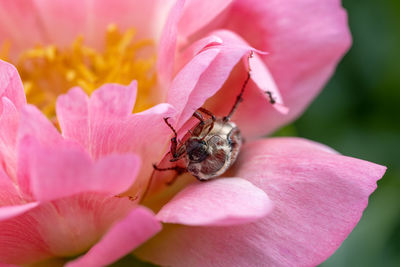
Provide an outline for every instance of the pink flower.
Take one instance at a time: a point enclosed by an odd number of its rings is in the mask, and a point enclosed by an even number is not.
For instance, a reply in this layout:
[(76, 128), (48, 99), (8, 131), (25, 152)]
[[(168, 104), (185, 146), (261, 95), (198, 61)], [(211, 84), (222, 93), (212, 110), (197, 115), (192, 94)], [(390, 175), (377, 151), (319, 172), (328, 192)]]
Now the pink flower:
[[(141, 258), (158, 264), (171, 266), (260, 266), (317, 265), (331, 255), (356, 225), (378, 180), (385, 173), (385, 167), (341, 155), (323, 145), (296, 138), (259, 138), (297, 117), (323, 86), (351, 42), (344, 13), (338, 1), (236, 1), (177, 1), (109, 1), (22, 2), (16, 1), (3, 3), (0, 16), (0, 38), (11, 40), (10, 60), (16, 62), (17, 56), (37, 42), (66, 46), (81, 32), (89, 46), (101, 49), (100, 40), (104, 30), (112, 22), (124, 29), (135, 26), (138, 36), (155, 39), (157, 50), (157, 83), (152, 85), (146, 101), (160, 103), (139, 113), (132, 113), (136, 101), (141, 102), (141, 80), (126, 86), (108, 83), (92, 93), (90, 97), (80, 88), (76, 87), (58, 97), (56, 105), (57, 119), (61, 133), (35, 106), (27, 104), (21, 81), (14, 66), (0, 61), (0, 262), (8, 264), (29, 264), (44, 261), (65, 263), (67, 257), (82, 256), (69, 262), (69, 266), (100, 266), (109, 264), (141, 245), (134, 253)], [(190, 175), (183, 176), (172, 186), (165, 186), (164, 173), (150, 183), (154, 162), (159, 162), (168, 149), (171, 131), (163, 122), (163, 117), (171, 117), (174, 127), (184, 133), (193, 111), (204, 105), (218, 116), (227, 115), (246, 76), (246, 59), (249, 53), (258, 49), (268, 51), (268, 56), (260, 52), (250, 60), (251, 81), (244, 95), (244, 101), (233, 117), (247, 140), (237, 162), (225, 176), (205, 183), (198, 182)], [(271, 106), (265, 91), (271, 92), (276, 103)], [(78, 74), (69, 69), (66, 76), (72, 79)], [(143, 201), (146, 188), (151, 188)], [(131, 200), (117, 195), (132, 196)], [(52, 60), (51, 48), (48, 57)]]

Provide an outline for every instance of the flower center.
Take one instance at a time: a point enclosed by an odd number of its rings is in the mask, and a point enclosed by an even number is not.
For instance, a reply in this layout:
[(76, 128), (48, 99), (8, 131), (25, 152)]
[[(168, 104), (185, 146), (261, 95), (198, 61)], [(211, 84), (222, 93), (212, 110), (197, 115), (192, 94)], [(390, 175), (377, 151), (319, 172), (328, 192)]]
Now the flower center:
[[(133, 80), (138, 80), (138, 95), (134, 112), (141, 111), (153, 105), (150, 96), (151, 90), (156, 83), (156, 76), (154, 68), (156, 57), (152, 40), (135, 40), (135, 29), (130, 29), (122, 34), (115, 25), (110, 25), (106, 32), (103, 53), (85, 45), (83, 37), (78, 37), (69, 47), (61, 49), (54, 45), (44, 46), (37, 46), (22, 52), (16, 62), (12, 62), (19, 71), (24, 87), (28, 102), (37, 106), (51, 119), (55, 119), (55, 104), (57, 96), (66, 92), (73, 86), (79, 86), (89, 95), (97, 88), (106, 83), (117, 83), (127, 85)], [(6, 42), (0, 47), (0, 58), (6, 59), (10, 44)]]

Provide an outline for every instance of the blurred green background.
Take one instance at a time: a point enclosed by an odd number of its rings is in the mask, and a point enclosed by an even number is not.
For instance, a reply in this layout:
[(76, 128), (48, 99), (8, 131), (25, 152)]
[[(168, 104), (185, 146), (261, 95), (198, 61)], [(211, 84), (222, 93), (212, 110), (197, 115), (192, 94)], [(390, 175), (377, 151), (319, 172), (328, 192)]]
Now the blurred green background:
[[(349, 22), (353, 37), (353, 46), (340, 64), (334, 76), (319, 96), (296, 122), (278, 131), (275, 135), (298, 136), (323, 143), (346, 155), (385, 165), (389, 168), (383, 179), (379, 181), (377, 190), (370, 198), (369, 204), (359, 224), (333, 256), (319, 266), (323, 267), (342, 266), (375, 266), (400, 266), (400, 51), (400, 0), (344, 0), (343, 4), (349, 15)], [(138, 266), (154, 266), (139, 262), (128, 256), (113, 266), (130, 266), (133, 262)]]
[(296, 135), (324, 143), (346, 155), (378, 163), (388, 167), (387, 173), (379, 183), (376, 192), (371, 196), (369, 205), (358, 225), (336, 253), (321, 266), (325, 267), (338, 266), (400, 266), (400, 51), (400, 0), (344, 0), (343, 4), (349, 15), (349, 22), (353, 37), (353, 46), (339, 65), (336, 73), (324, 90), (303, 115), (292, 125), (280, 131), (290, 135)]

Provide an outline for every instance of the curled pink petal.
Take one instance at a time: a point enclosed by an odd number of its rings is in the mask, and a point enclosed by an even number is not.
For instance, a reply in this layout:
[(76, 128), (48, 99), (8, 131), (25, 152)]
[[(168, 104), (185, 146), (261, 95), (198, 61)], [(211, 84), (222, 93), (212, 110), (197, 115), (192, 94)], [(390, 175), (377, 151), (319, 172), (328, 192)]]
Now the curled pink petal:
[[(206, 52), (219, 50), (219, 53), (211, 63), (205, 62), (204, 63), (210, 64), (199, 77), (197, 83), (194, 83), (195, 87), (191, 86), (185, 87), (185, 84), (174, 84), (175, 80), (182, 74), (188, 72), (186, 75), (191, 77), (198, 75), (193, 71), (191, 72), (189, 68), (196, 70), (196, 65), (186, 65), (177, 75), (171, 87), (168, 99), (170, 103), (175, 106), (180, 107), (185, 104), (185, 106), (179, 118), (178, 128), (182, 126), (192, 115), (194, 111), (204, 104), (206, 100), (215, 94), (223, 85), (228, 78), (232, 70), (239, 61), (253, 49), (249, 46), (229, 46), (229, 44), (222, 43), (224, 45), (212, 47), (200, 53), (197, 57), (199, 57)], [(181, 94), (180, 98), (174, 98), (170, 97), (171, 94), (178, 95), (177, 91)], [(185, 96), (187, 100), (181, 99)], [(181, 110), (180, 108), (176, 110)]]
[(220, 37), (213, 35), (211, 35), (198, 40), (192, 44), (187, 48), (186, 48), (184, 52), (180, 54), (176, 61), (177, 61), (175, 65), (175, 69), (180, 70), (197, 55), (201, 52), (202, 52), (206, 49), (214, 47), (216, 48), (223, 43), (223, 41)]
[[(191, 99), (192, 93), (196, 87), (202, 75), (219, 53), (221, 51), (217, 48), (212, 48), (199, 54), (190, 61), (176, 76), (171, 84), (171, 88), (168, 93), (168, 102), (172, 105), (178, 110), (183, 110), (187, 104)], [(186, 115), (182, 120), (181, 125), (188, 119)], [(191, 114), (195, 111), (198, 107), (192, 107)], [(209, 88), (212, 88), (211, 83)]]
[(239, 178), (223, 178), (204, 183), (200, 182), (190, 185), (181, 191), (158, 212), (157, 218), (164, 223), (173, 223), (197, 226), (198, 225), (209, 225), (214, 226), (219, 225), (231, 225), (251, 222), (261, 218), (271, 212), (273, 204), (268, 197), (263, 191), (247, 181)]
[(274, 108), (278, 110), (281, 114), (286, 114), (290, 111), (284, 104), (283, 100), (279, 91), (271, 74), (264, 63), (257, 54), (254, 54), (249, 60), (250, 67), (251, 71), (251, 77), (252, 79), (265, 96), (266, 100), (272, 104)]
[[(258, 54), (269, 54), (265, 53), (259, 52), (254, 49), (251, 51), (255, 51), (252, 56), (247, 63), (247, 58), (245, 59), (246, 69), (250, 68), (250, 72), (251, 78), (260, 90), (265, 97), (266, 101), (270, 102), (274, 108), (280, 112), (285, 114), (288, 112), (288, 108), (284, 106), (284, 102), (277, 86), (270, 72)], [(233, 47), (244, 47), (242, 48), (250, 47), (248, 43), (239, 36), (233, 32), (228, 31), (224, 30), (220, 30), (213, 33), (221, 37), (224, 41), (226, 43)]]
[[(372, 163), (331, 153), (324, 146), (301, 139), (291, 138), (277, 138), (257, 141), (245, 145), (234, 169), (235, 175), (245, 178), (267, 193), (274, 205), (272, 212), (262, 219), (254, 223), (243, 225), (218, 228), (212, 227), (167, 226), (159, 235), (137, 252), (142, 258), (162, 265), (185, 266), (213, 266), (217, 265), (230, 266), (314, 266), (319, 264), (332, 254), (348, 235), (359, 220), (371, 194), (376, 189), (376, 181), (382, 177), (386, 168)], [(183, 256), (181, 251), (186, 251)]]
[(70, 267), (89, 266), (105, 266), (117, 260), (137, 247), (161, 230), (161, 225), (155, 218), (154, 214), (146, 208), (138, 207), (132, 211), (123, 219), (114, 224), (110, 230), (106, 233), (100, 241), (89, 250), (86, 254), (75, 260), (68, 263), (66, 266)]

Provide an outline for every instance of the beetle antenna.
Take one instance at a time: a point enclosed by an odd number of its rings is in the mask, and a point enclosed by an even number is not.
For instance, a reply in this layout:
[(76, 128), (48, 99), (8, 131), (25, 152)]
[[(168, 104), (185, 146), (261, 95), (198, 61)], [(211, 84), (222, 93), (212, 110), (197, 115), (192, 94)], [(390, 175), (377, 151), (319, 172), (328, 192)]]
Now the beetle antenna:
[(253, 53), (255, 52), (251, 51), (248, 57), (248, 69), (247, 76), (242, 86), (241, 90), (239, 94), (236, 98), (236, 100), (228, 115), (223, 118), (224, 123), (225, 122), (228, 122), (231, 118), (235, 112), (239, 105), (243, 100), (243, 94), (251, 77), (250, 72), (251, 72), (250, 65), (250, 58), (253, 58)]

